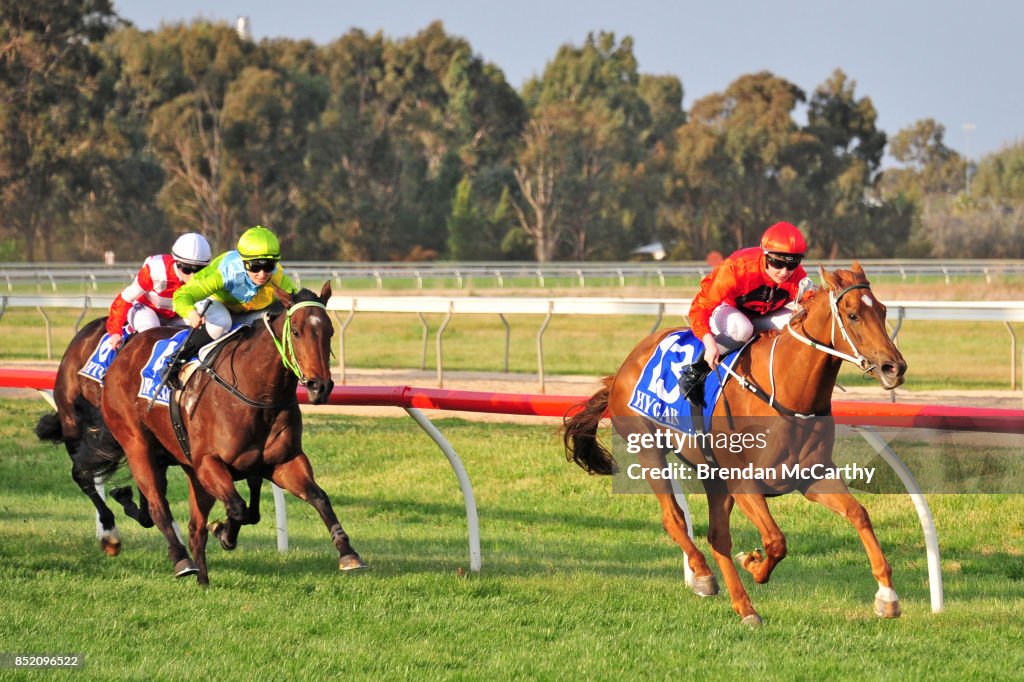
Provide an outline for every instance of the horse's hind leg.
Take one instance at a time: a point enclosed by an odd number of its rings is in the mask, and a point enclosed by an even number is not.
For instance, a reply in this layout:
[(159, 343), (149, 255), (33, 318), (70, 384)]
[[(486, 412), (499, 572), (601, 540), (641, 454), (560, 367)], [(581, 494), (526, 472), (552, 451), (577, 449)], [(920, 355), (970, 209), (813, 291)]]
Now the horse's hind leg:
[(730, 516), (733, 505), (733, 496), (723, 493), (715, 493), (707, 492), (709, 508), (709, 532), (708, 537), (715, 559), (718, 564), (730, 595), (732, 608), (741, 618), (744, 624), (755, 626), (762, 624), (762, 620), (754, 608), (737, 572), (732, 556), (732, 544), (730, 524)]
[(271, 478), (279, 486), (312, 505), (318, 512), (331, 535), (332, 540), (339, 553), (339, 569), (345, 571), (365, 568), (365, 564), (353, 548), (333, 509), (327, 494), (315, 483), (311, 466), (305, 454), (300, 453), (297, 457), (274, 468)]
[[(92, 476), (81, 469), (78, 463), (73, 459), (71, 472), (72, 478), (93, 504), (97, 512), (102, 530), (100, 541), (103, 551), (110, 556), (115, 556), (119, 554), (121, 549), (121, 539), (116, 527), (114, 515), (97, 490)], [(70, 443), (67, 449), (71, 449)]]
[(189, 557), (187, 550), (178, 537), (173, 527), (173, 518), (166, 499), (167, 480), (165, 466), (154, 466), (150, 458), (151, 451), (147, 444), (143, 443), (130, 443), (124, 446), (131, 472), (141, 494), (148, 499), (148, 507), (154, 523), (163, 534), (168, 544), (168, 555), (172, 563), (175, 576), (179, 578), (196, 573), (198, 569)]
[[(807, 499), (817, 502), (847, 519), (857, 531), (864, 546), (870, 562), (873, 575), (879, 587), (875, 595), (874, 608), (877, 615), (887, 618), (895, 618), (901, 616), (901, 609), (897, 593), (894, 589), (891, 576), (891, 567), (886, 558), (875, 534), (867, 511), (849, 492), (833, 493), (816, 493), (810, 490), (803, 492)], [(830, 486), (834, 486), (836, 482), (829, 481)]]
[(750, 572), (756, 582), (762, 584), (767, 582), (774, 568), (787, 554), (786, 539), (771, 514), (765, 496), (758, 494), (748, 493), (734, 495), (734, 499), (746, 517), (755, 525), (761, 535), (764, 554), (757, 550), (747, 553), (743, 553), (737, 556), (743, 568)]
[(208, 533), (207, 526), (208, 515), (214, 504), (215, 498), (200, 485), (194, 473), (189, 473), (190, 502), (189, 545), (198, 570), (197, 581), (199, 585), (208, 585), (209, 583), (206, 555), (206, 546)]
[[(648, 484), (655, 494), (661, 508), (663, 528), (682, 550), (686, 555), (689, 566), (694, 574), (693, 591), (700, 596), (712, 596), (718, 594), (719, 588), (702, 552), (695, 545), (687, 532), (685, 517), (672, 491), (669, 480), (646, 477)], [(658, 470), (666, 467), (666, 458), (664, 453), (647, 449), (638, 454), (638, 461), (646, 470)]]

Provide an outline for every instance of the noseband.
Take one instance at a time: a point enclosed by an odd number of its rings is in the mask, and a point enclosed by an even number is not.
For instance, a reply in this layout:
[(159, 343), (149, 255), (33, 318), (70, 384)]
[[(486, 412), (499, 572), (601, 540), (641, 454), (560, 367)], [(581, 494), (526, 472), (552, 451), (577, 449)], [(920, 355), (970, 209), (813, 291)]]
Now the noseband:
[(315, 307), (326, 310), (326, 306), (318, 301), (303, 301), (293, 305), (287, 310), (282, 332), (282, 339), (278, 340), (267, 317), (263, 317), (264, 323), (281, 357), (283, 364), (299, 378), (300, 383), (305, 384), (307, 380), (300, 367), (295, 354), (291, 331), (291, 316), (298, 310), (308, 307)]
[[(846, 287), (837, 294), (829, 290), (829, 302), (832, 316), (830, 347), (816, 342), (796, 331), (791, 325), (791, 321), (787, 321), (786, 329), (793, 337), (817, 350), (834, 356), (857, 365), (866, 373), (873, 371), (876, 366), (870, 364), (866, 357), (861, 354), (847, 331), (841, 315), (838, 310), (838, 303), (844, 295), (855, 289), (871, 289), (867, 283), (857, 283)], [(837, 325), (843, 338), (853, 351), (853, 355), (844, 353), (835, 349), (835, 329)]]

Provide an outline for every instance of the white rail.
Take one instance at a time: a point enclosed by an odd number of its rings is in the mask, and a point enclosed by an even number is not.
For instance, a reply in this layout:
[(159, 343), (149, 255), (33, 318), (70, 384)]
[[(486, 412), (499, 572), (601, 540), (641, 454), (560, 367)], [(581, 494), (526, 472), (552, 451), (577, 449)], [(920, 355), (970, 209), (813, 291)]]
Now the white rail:
[[(356, 313), (406, 313), (419, 315), (422, 327), (421, 369), (425, 367), (428, 330), (422, 314), (444, 314), (449, 321), (453, 315), (499, 315), (507, 328), (506, 315), (531, 315), (544, 317), (536, 337), (539, 391), (544, 392), (543, 335), (553, 315), (626, 315), (652, 317), (652, 330), (658, 328), (666, 315), (685, 323), (691, 299), (616, 298), (598, 297), (496, 297), (375, 296), (350, 297), (335, 295), (327, 304), (338, 320), (339, 357), (342, 382), (346, 379), (345, 340), (347, 329)], [(1024, 301), (889, 301), (887, 305), (895, 339), (904, 320), (983, 322), (1003, 322), (1011, 338), (1010, 361), (1010, 390), (1016, 390), (1017, 364), (1017, 340), (1011, 322), (1024, 322)], [(76, 329), (91, 308), (101, 315), (109, 304), (109, 297), (82, 295), (0, 295), (0, 323), (7, 308), (35, 308), (42, 316), (46, 329), (47, 359), (54, 358), (48, 309), (71, 309), (80, 311), (76, 325)], [(443, 343), (445, 324), (437, 331), (436, 348), (439, 388), (444, 382)], [(510, 336), (505, 334), (505, 368), (508, 364)]]

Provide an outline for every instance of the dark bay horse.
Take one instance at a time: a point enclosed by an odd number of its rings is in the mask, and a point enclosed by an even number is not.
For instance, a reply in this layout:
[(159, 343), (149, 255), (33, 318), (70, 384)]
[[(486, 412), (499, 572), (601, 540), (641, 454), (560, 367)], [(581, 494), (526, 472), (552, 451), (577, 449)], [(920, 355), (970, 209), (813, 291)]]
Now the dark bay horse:
[[(903, 384), (906, 362), (885, 331), (885, 307), (874, 295), (861, 267), (855, 261), (850, 271), (820, 272), (826, 289), (814, 295), (783, 331), (755, 339), (733, 369), (739, 378), (727, 381), (707, 433), (738, 436), (735, 419), (772, 417), (773, 433), (758, 447), (715, 449), (718, 466), (734, 468), (753, 466), (771, 470), (796, 461), (834, 467), (831, 457), (835, 433), (834, 422), (830, 419), (832, 394), (842, 361), (852, 361), (890, 390)], [(730, 514), (735, 503), (760, 532), (764, 550), (740, 554), (737, 558), (758, 584), (767, 582), (773, 569), (786, 555), (786, 539), (769, 512), (765, 494), (789, 490), (744, 492), (742, 485), (725, 489), (703, 482), (709, 505), (709, 544), (730, 593), (732, 607), (746, 624), (757, 625), (762, 622), (742, 583), (732, 557)], [(605, 379), (605, 385), (565, 421), (563, 434), (568, 456), (590, 473), (608, 475), (617, 469), (613, 456), (596, 437), (599, 421), (608, 414), (618, 435), (628, 438), (626, 431), (654, 433), (655, 423), (630, 409), (631, 394), (648, 360), (671, 330), (662, 330), (644, 339), (625, 360), (616, 374)], [(901, 607), (891, 579), (891, 568), (876, 537), (866, 510), (853, 498), (843, 480), (818, 481), (796, 488), (806, 497), (845, 517), (855, 528), (865, 548), (878, 587), (874, 607), (879, 616), (899, 617)], [(660, 503), (664, 529), (686, 554), (694, 576), (693, 590), (704, 597), (718, 592), (718, 585), (703, 555), (687, 535), (684, 516), (673, 495), (671, 481), (646, 475), (646, 470), (666, 468), (666, 448), (643, 447), (637, 456), (649, 485)], [(697, 446), (675, 450), (692, 466), (706, 465), (706, 457)]]
[[(56, 375), (53, 396), (56, 412), (43, 415), (34, 430), (41, 440), (64, 444), (72, 463), (71, 475), (74, 481), (95, 506), (101, 528), (100, 544), (103, 551), (110, 556), (116, 556), (121, 550), (122, 544), (113, 513), (95, 486), (95, 474), (106, 475), (112, 473), (114, 466), (107, 470), (90, 465), (78, 456), (85, 430), (98, 425), (103, 384), (78, 373), (89, 360), (106, 332), (106, 317), (92, 320), (76, 333), (62, 356)], [(126, 514), (147, 529), (153, 526), (146, 497), (140, 494), (139, 504), (135, 505), (131, 486), (111, 489), (110, 494), (123, 508)], [(245, 523), (259, 523), (259, 498), (262, 479), (250, 479), (250, 514)], [(164, 468), (174, 460), (168, 455), (160, 462)]]
[[(163, 328), (144, 331), (116, 357), (108, 372), (102, 402), (103, 421), (116, 442), (89, 439), (91, 449), (115, 461), (125, 457), (138, 487), (149, 499), (154, 522), (165, 535), (176, 576), (197, 573), (199, 584), (208, 584), (206, 550), (208, 514), (216, 500), (222, 501), (230, 519), (240, 524), (246, 517), (246, 507), (233, 482), (253, 475), (266, 478), (311, 504), (319, 513), (339, 553), (339, 569), (348, 570), (365, 567), (335, 515), (327, 494), (316, 484), (310, 463), (301, 445), (302, 419), (296, 397), (297, 384), (301, 380), (314, 404), (325, 404), (334, 388), (329, 365), (333, 325), (324, 305), (331, 296), (330, 283), (325, 284), (319, 296), (305, 289), (292, 296), (278, 289), (277, 297), (286, 310), (258, 319), (250, 329), (223, 342), (221, 349), (207, 366), (189, 375), (179, 397), (190, 446), (191, 457), (180, 447), (164, 406), (147, 409), (149, 400), (140, 396), (141, 372), (158, 340), (169, 338), (174, 331)], [(188, 476), (190, 493), (189, 542), (195, 564), (171, 527), (172, 518), (160, 485), (159, 454), (164, 451), (170, 452)]]

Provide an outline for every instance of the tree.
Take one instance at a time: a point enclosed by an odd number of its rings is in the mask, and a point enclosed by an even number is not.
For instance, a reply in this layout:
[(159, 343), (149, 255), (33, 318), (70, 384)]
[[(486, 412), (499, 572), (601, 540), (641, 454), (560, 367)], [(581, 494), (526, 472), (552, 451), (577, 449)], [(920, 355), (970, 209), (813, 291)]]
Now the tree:
[(792, 117), (792, 111), (806, 96), (798, 87), (768, 72), (740, 76), (722, 93), (711, 94), (695, 103), (686, 122), (676, 133), (671, 207), (662, 216), (672, 223), (678, 243), (673, 256), (701, 257), (712, 249), (731, 251), (755, 243), (767, 225), (789, 216), (797, 173), (794, 167), (794, 149), (805, 141)]
[(919, 201), (931, 194), (954, 194), (964, 189), (965, 161), (958, 153), (946, 146), (944, 142), (945, 128), (933, 119), (927, 118), (899, 131), (889, 143), (889, 155), (906, 167), (884, 172), (883, 187), (888, 194), (902, 193)]
[(35, 260), (39, 243), (47, 261), (53, 258), (55, 227), (92, 189), (86, 159), (107, 105), (96, 83), (102, 65), (95, 48), (117, 23), (110, 0), (70, 0), (66, 2), (7, 0), (0, 5), (0, 188), (0, 234), (20, 242), (25, 260)]

